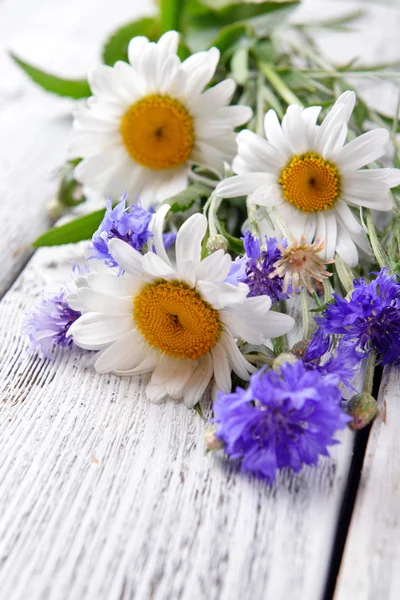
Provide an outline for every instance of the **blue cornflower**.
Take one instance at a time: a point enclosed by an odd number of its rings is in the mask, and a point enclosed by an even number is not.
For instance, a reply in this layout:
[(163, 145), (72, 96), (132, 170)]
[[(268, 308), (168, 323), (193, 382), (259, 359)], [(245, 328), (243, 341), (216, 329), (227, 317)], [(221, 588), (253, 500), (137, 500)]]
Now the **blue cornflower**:
[(68, 337), (68, 331), (72, 324), (81, 316), (80, 312), (72, 309), (67, 302), (65, 298), (66, 294), (62, 289), (58, 295), (47, 295), (43, 292), (39, 301), (35, 304), (26, 318), (23, 327), (23, 333), (29, 337), (32, 351), (37, 351), (40, 356), (51, 360), (54, 356), (55, 345), (64, 347), (72, 345), (72, 338)]
[(246, 265), (247, 261), (246, 257), (242, 256), (236, 258), (231, 264), (230, 270), (228, 275), (224, 281), (233, 285), (238, 285), (239, 282), (243, 282), (246, 277)]
[(265, 250), (261, 250), (261, 245), (260, 240), (249, 232), (245, 232), (243, 240), (246, 254), (232, 263), (231, 270), (226, 280), (227, 282), (235, 284), (242, 282), (246, 283), (249, 287), (249, 297), (255, 296), (266, 295), (270, 296), (273, 302), (289, 297), (283, 291), (283, 277), (275, 276), (271, 278), (270, 276), (275, 269), (274, 265), (281, 257), (281, 253), (277, 245), (276, 239), (265, 237), (266, 242), (266, 246)]
[(275, 478), (277, 469), (288, 467), (298, 472), (304, 464), (317, 465), (319, 455), (329, 455), (327, 446), (337, 443), (333, 436), (336, 430), (344, 428), (351, 419), (341, 408), (341, 394), (336, 384), (336, 378), (330, 375), (324, 377), (317, 371), (307, 370), (300, 359), (294, 363), (286, 363), (280, 367), (280, 374), (272, 370), (258, 372), (251, 377), (248, 389), (237, 388), (234, 393), (220, 394), (214, 405), (215, 421), (218, 427), (216, 434), (224, 443), (225, 452), (233, 459), (241, 459), (241, 470), (251, 472), (261, 478), (267, 478), (272, 482)]
[[(359, 357), (354, 357), (345, 345), (340, 345), (335, 348), (332, 345), (332, 338), (323, 334), (318, 330), (314, 335), (307, 347), (302, 358), (304, 365), (307, 370), (316, 370), (322, 375), (329, 375), (336, 377), (337, 383), (341, 382), (352, 388), (350, 382), (354, 375), (355, 368), (359, 361)], [(322, 357), (329, 351), (329, 356), (326, 361), (321, 361)]]
[(265, 250), (261, 250), (260, 240), (252, 235), (249, 231), (244, 234), (244, 247), (247, 255), (246, 270), (246, 275), (242, 282), (247, 284), (250, 290), (249, 296), (255, 296), (266, 295), (270, 296), (273, 302), (289, 297), (283, 291), (283, 277), (275, 276), (271, 278), (270, 276), (275, 269), (274, 265), (281, 257), (281, 252), (277, 246), (277, 239), (265, 237), (266, 242), (266, 246)]
[(152, 216), (152, 212), (135, 205), (126, 208), (126, 195), (121, 201), (113, 210), (111, 200), (107, 200), (107, 206), (104, 218), (99, 227), (92, 237), (92, 243), (89, 249), (92, 253), (89, 258), (93, 258), (103, 260), (107, 266), (114, 267), (118, 265), (109, 252), (108, 247), (108, 241), (112, 238), (118, 238), (126, 242), (132, 247), (140, 251), (152, 236), (149, 226)]
[(321, 331), (325, 334), (341, 334), (342, 336), (339, 346), (347, 348), (354, 358), (361, 359), (375, 349), (383, 365), (398, 361), (400, 357), (400, 285), (394, 275), (390, 275), (387, 269), (382, 269), (374, 280), (367, 284), (363, 278), (354, 282), (354, 290), (349, 301), (335, 295), (333, 304), (328, 304), (322, 317), (316, 319)]

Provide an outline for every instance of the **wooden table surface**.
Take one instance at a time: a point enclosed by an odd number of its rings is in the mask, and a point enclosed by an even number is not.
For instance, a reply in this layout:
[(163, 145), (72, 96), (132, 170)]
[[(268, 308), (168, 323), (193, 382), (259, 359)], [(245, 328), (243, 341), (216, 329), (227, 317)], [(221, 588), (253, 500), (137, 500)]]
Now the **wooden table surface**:
[[(48, 226), (45, 207), (56, 188), (55, 171), (66, 157), (73, 102), (48, 95), (32, 84), (13, 64), (5, 52), (10, 49), (28, 61), (67, 76), (83, 76), (92, 63), (98, 61), (101, 42), (112, 29), (152, 8), (140, 0), (69, 0), (0, 0), (0, 364), (0, 600), (124, 600), (128, 599), (319, 600), (398, 600), (400, 593), (400, 369), (385, 369), (379, 390), (381, 412), (369, 433), (343, 432), (341, 444), (333, 448), (331, 459), (322, 460), (319, 469), (306, 468), (298, 475), (282, 473), (274, 487), (236, 473), (218, 457), (204, 455), (203, 425), (198, 414), (175, 403), (153, 406), (143, 396), (143, 380), (95, 374), (89, 356), (77, 351), (57, 355), (54, 363), (30, 356), (20, 330), (25, 311), (36, 299), (42, 287), (67, 278), (72, 260), (80, 255), (81, 247), (42, 249), (33, 255), (29, 242)], [(346, 60), (356, 56), (381, 62), (399, 58), (400, 1), (387, 7), (364, 0), (371, 13), (350, 33), (317, 34), (321, 47), (333, 60)], [(385, 83), (359, 86), (370, 101), (389, 111), (395, 109), (397, 89)], [(320, 16), (361, 4), (356, 2), (306, 0), (296, 19)]]

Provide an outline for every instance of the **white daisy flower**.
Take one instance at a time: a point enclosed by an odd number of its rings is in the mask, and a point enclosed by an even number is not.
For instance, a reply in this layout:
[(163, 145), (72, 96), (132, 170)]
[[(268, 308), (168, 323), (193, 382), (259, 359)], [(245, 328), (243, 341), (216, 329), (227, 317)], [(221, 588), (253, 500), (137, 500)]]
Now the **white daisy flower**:
[(358, 262), (358, 251), (356, 246), (369, 253), (370, 247), (365, 232), (349, 207), (366, 207), (377, 210), (391, 211), (391, 201), (388, 195), (389, 189), (400, 183), (400, 171), (395, 169), (361, 169), (385, 153), (384, 146), (390, 137), (386, 129), (375, 129), (364, 134), (345, 145), (347, 125), (355, 104), (355, 93), (348, 91), (340, 96), (320, 126), (316, 123), (322, 107), (314, 106), (304, 109), (296, 105), (290, 105), (280, 125), (275, 111), (271, 110), (266, 114), (264, 124), (267, 140), (248, 130), (238, 133), (238, 153), (233, 162), (233, 169), (236, 175), (220, 183), (215, 190), (217, 194), (225, 198), (251, 194), (251, 199), (255, 204), (277, 209), (282, 219), (297, 239), (305, 235), (308, 244), (319, 238), (327, 242), (323, 255), (329, 259), (337, 252), (348, 265), (355, 266)]
[(117, 199), (124, 192), (138, 196), (145, 208), (173, 195), (187, 187), (190, 169), (193, 164), (203, 165), (214, 171), (222, 178), (224, 161), (231, 161), (237, 150), (234, 128), (245, 123), (251, 118), (252, 112), (248, 106), (228, 106), (235, 89), (234, 80), (226, 80), (204, 91), (214, 75), (219, 59), (219, 51), (215, 48), (194, 54), (182, 63), (177, 55), (179, 36), (177, 32), (171, 31), (162, 36), (157, 43), (150, 43), (146, 37), (136, 37), (131, 40), (128, 50), (129, 64), (121, 61), (112, 67), (103, 65), (96, 67), (88, 76), (93, 95), (75, 114), (74, 126), (79, 132), (70, 149), (70, 156), (83, 158), (75, 171), (78, 181), (103, 194)]
[(231, 370), (246, 380), (255, 369), (240, 353), (235, 340), (241, 338), (253, 344), (262, 344), (267, 339), (283, 335), (293, 327), (293, 317), (270, 310), (271, 300), (266, 296), (248, 298), (248, 285), (242, 284), (235, 286), (224, 282), (230, 270), (231, 257), (220, 250), (201, 260), (202, 241), (207, 229), (207, 219), (201, 214), (192, 215), (180, 228), (176, 241), (176, 267), (172, 264), (165, 250), (162, 238), (163, 221), (169, 206), (162, 206), (155, 216), (153, 226), (153, 241), (155, 252), (149, 251), (143, 255), (121, 240), (114, 238), (109, 241), (109, 249), (116, 262), (125, 272), (118, 276), (118, 269), (105, 267), (101, 262), (94, 264), (93, 271), (77, 280), (78, 291), (67, 298), (70, 305), (84, 313), (69, 330), (75, 343), (83, 349), (100, 350), (94, 366), (99, 373), (113, 372), (119, 375), (131, 375), (153, 372), (145, 393), (151, 401), (158, 402), (168, 395), (175, 399), (182, 399), (187, 407), (193, 407), (200, 399), (212, 377), (220, 390), (227, 392), (231, 389)]

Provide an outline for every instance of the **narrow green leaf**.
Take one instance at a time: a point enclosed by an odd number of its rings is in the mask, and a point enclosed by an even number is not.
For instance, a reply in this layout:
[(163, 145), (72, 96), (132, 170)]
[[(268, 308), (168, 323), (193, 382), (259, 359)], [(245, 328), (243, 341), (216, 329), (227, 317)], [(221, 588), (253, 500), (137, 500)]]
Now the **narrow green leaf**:
[(311, 313), (315, 313), (324, 312), (328, 306), (334, 303), (334, 301), (333, 299), (313, 309), (309, 309), (310, 314)]
[(106, 65), (112, 66), (118, 61), (128, 61), (128, 56), (127, 52), (129, 43), (132, 38), (138, 36), (144, 36), (148, 38), (152, 41), (157, 41), (160, 34), (159, 24), (152, 18), (143, 18), (129, 23), (120, 28), (113, 33), (106, 42), (103, 48), (102, 55), (103, 60)]
[(197, 402), (193, 407), (193, 408), (198, 414), (203, 421), (205, 420), (200, 404), (200, 402)]
[(210, 188), (200, 183), (194, 183), (187, 188), (181, 192), (165, 200), (163, 204), (171, 204), (171, 213), (183, 212), (187, 210), (192, 206), (196, 199), (202, 197), (208, 197), (211, 192)]
[(244, 248), (243, 241), (229, 234), (224, 223), (221, 221), (220, 223), (222, 231), (224, 236), (227, 240), (229, 245), (229, 249), (235, 253), (239, 255), (243, 255), (244, 253)]
[(88, 83), (85, 79), (81, 80), (64, 79), (43, 71), (25, 62), (12, 53), (9, 53), (11, 57), (33, 81), (47, 91), (63, 97), (68, 97), (76, 99), (87, 98), (92, 94)]
[(56, 246), (71, 243), (75, 243), (84, 240), (90, 239), (99, 226), (104, 216), (105, 211), (103, 209), (78, 218), (59, 227), (55, 227), (50, 229), (42, 235), (37, 238), (32, 244), (33, 247), (37, 248), (45, 246)]

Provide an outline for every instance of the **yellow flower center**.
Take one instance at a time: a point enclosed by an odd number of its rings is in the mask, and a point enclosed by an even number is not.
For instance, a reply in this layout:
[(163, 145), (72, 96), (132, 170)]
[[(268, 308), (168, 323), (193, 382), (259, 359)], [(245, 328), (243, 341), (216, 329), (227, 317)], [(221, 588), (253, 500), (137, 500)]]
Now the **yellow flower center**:
[(196, 359), (210, 351), (217, 343), (220, 332), (220, 323), (217, 311), (199, 297), (197, 293), (182, 283), (175, 283), (163, 282), (146, 286), (134, 299), (134, 317), (138, 328), (148, 344), (175, 358)]
[(294, 156), (282, 171), (279, 180), (279, 182), (282, 187), (284, 199), (292, 204), (298, 209), (306, 213), (332, 209), (340, 194), (340, 175), (336, 166), (313, 152), (309, 152), (302, 155)]
[(194, 136), (193, 119), (185, 107), (178, 101), (164, 95), (149, 95), (132, 105), (122, 117), (120, 128), (123, 142), (127, 151), (135, 162), (150, 169), (159, 170), (177, 167), (186, 161), (191, 155), (194, 145)]

